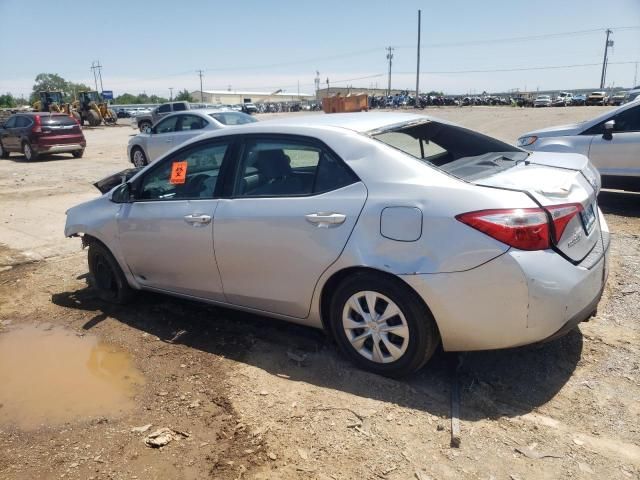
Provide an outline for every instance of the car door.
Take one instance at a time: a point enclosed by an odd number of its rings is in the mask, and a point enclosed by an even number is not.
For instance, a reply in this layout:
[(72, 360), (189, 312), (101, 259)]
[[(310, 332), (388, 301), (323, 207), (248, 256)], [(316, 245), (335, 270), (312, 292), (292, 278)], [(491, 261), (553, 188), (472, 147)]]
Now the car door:
[(153, 128), (147, 139), (147, 152), (150, 162), (154, 161), (174, 147), (174, 136), (180, 115), (173, 115), (158, 122)]
[(640, 105), (624, 109), (606, 121), (613, 119), (615, 123), (614, 130), (610, 136), (604, 135), (604, 121), (590, 129), (594, 135), (589, 150), (589, 158), (598, 169), (602, 175), (617, 176), (640, 176)]
[(15, 116), (10, 117), (4, 125), (4, 128), (0, 132), (0, 140), (2, 143), (4, 149), (8, 151), (15, 151), (17, 148), (16, 127), (16, 123), (18, 116), (14, 115)]
[(355, 225), (366, 198), (366, 189), (345, 163), (325, 146), (312, 139), (294, 136), (248, 136), (244, 138), (229, 197), (220, 200), (214, 222), (214, 245), (227, 301), (236, 305), (303, 319), (308, 315), (314, 289), (320, 276), (340, 255)]
[(218, 192), (221, 167), (234, 150), (230, 141), (217, 139), (202, 142), (179, 151), (162, 160), (131, 182), (134, 199), (131, 203), (124, 204), (118, 218), (118, 226), (121, 248), (128, 267), (138, 282), (145, 287), (218, 301), (225, 300), (213, 250), (213, 220), (218, 204)]

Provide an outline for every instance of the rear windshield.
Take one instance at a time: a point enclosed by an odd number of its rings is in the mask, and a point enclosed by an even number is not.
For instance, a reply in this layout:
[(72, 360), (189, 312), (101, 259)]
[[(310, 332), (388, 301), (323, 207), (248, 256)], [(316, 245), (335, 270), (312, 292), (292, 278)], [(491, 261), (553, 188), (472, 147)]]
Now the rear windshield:
[(221, 112), (217, 113), (208, 114), (213, 118), (224, 125), (238, 125), (256, 122), (256, 119), (246, 114), (239, 112)]
[(77, 122), (73, 118), (67, 115), (54, 115), (50, 116), (46, 115), (41, 115), (41, 124), (48, 126), (60, 126), (73, 125)]
[(507, 169), (526, 159), (529, 154), (522, 150), (500, 141), (473, 131), (464, 128), (432, 121), (372, 133), (373, 138), (412, 156), (425, 163), (464, 180), (471, 181), (486, 177)]

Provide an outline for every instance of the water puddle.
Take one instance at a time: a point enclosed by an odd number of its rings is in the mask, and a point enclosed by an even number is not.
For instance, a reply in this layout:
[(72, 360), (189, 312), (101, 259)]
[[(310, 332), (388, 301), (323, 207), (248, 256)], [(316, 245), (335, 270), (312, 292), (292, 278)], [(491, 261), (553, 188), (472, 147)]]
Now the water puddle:
[(24, 429), (32, 429), (40, 426), (118, 414), (133, 407), (132, 397), (137, 385), (144, 383), (143, 375), (133, 367), (129, 354), (92, 336), (80, 337), (74, 332), (57, 327), (23, 326), (0, 333), (0, 425), (14, 425)]

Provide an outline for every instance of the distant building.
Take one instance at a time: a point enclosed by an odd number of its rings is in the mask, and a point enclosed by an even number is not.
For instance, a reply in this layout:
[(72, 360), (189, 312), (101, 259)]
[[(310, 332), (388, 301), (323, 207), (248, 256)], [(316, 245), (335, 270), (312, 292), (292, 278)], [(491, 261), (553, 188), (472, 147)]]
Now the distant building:
[(203, 90), (201, 99), (201, 92), (198, 90), (190, 93), (195, 102), (200, 102), (225, 105), (229, 105), (240, 104), (249, 102), (254, 103), (269, 103), (290, 102), (314, 100), (316, 96), (304, 93), (274, 92), (238, 91), (234, 90)]

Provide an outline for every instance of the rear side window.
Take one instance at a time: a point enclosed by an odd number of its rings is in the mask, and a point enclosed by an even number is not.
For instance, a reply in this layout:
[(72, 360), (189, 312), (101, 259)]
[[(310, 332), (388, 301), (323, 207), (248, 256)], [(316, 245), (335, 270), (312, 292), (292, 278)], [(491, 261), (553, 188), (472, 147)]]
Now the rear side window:
[(176, 111), (182, 111), (186, 110), (186, 105), (182, 103), (177, 103), (173, 105), (173, 110)]
[(209, 115), (216, 120), (224, 125), (238, 125), (250, 123), (257, 122), (257, 120), (249, 115), (239, 112), (221, 112), (219, 113), (213, 113)]
[(234, 195), (244, 197), (272, 197), (308, 195), (334, 190), (353, 183), (358, 180), (346, 165), (334, 155), (320, 146), (300, 141), (262, 139), (247, 142), (241, 162)]
[(206, 121), (202, 118), (198, 116), (194, 115), (181, 115), (179, 125), (175, 131), (181, 131), (198, 130), (204, 128), (206, 125)]
[(16, 121), (18, 117), (14, 116), (12, 117), (10, 117), (8, 121), (4, 124), (5, 128), (15, 128), (16, 126)]
[(14, 125), (18, 128), (26, 127), (30, 125), (31, 123), (30, 119), (26, 117), (22, 116), (18, 116), (16, 119), (16, 125)]
[(167, 104), (166, 104), (159, 106), (157, 112), (160, 113), (167, 113), (171, 111), (171, 105)]

